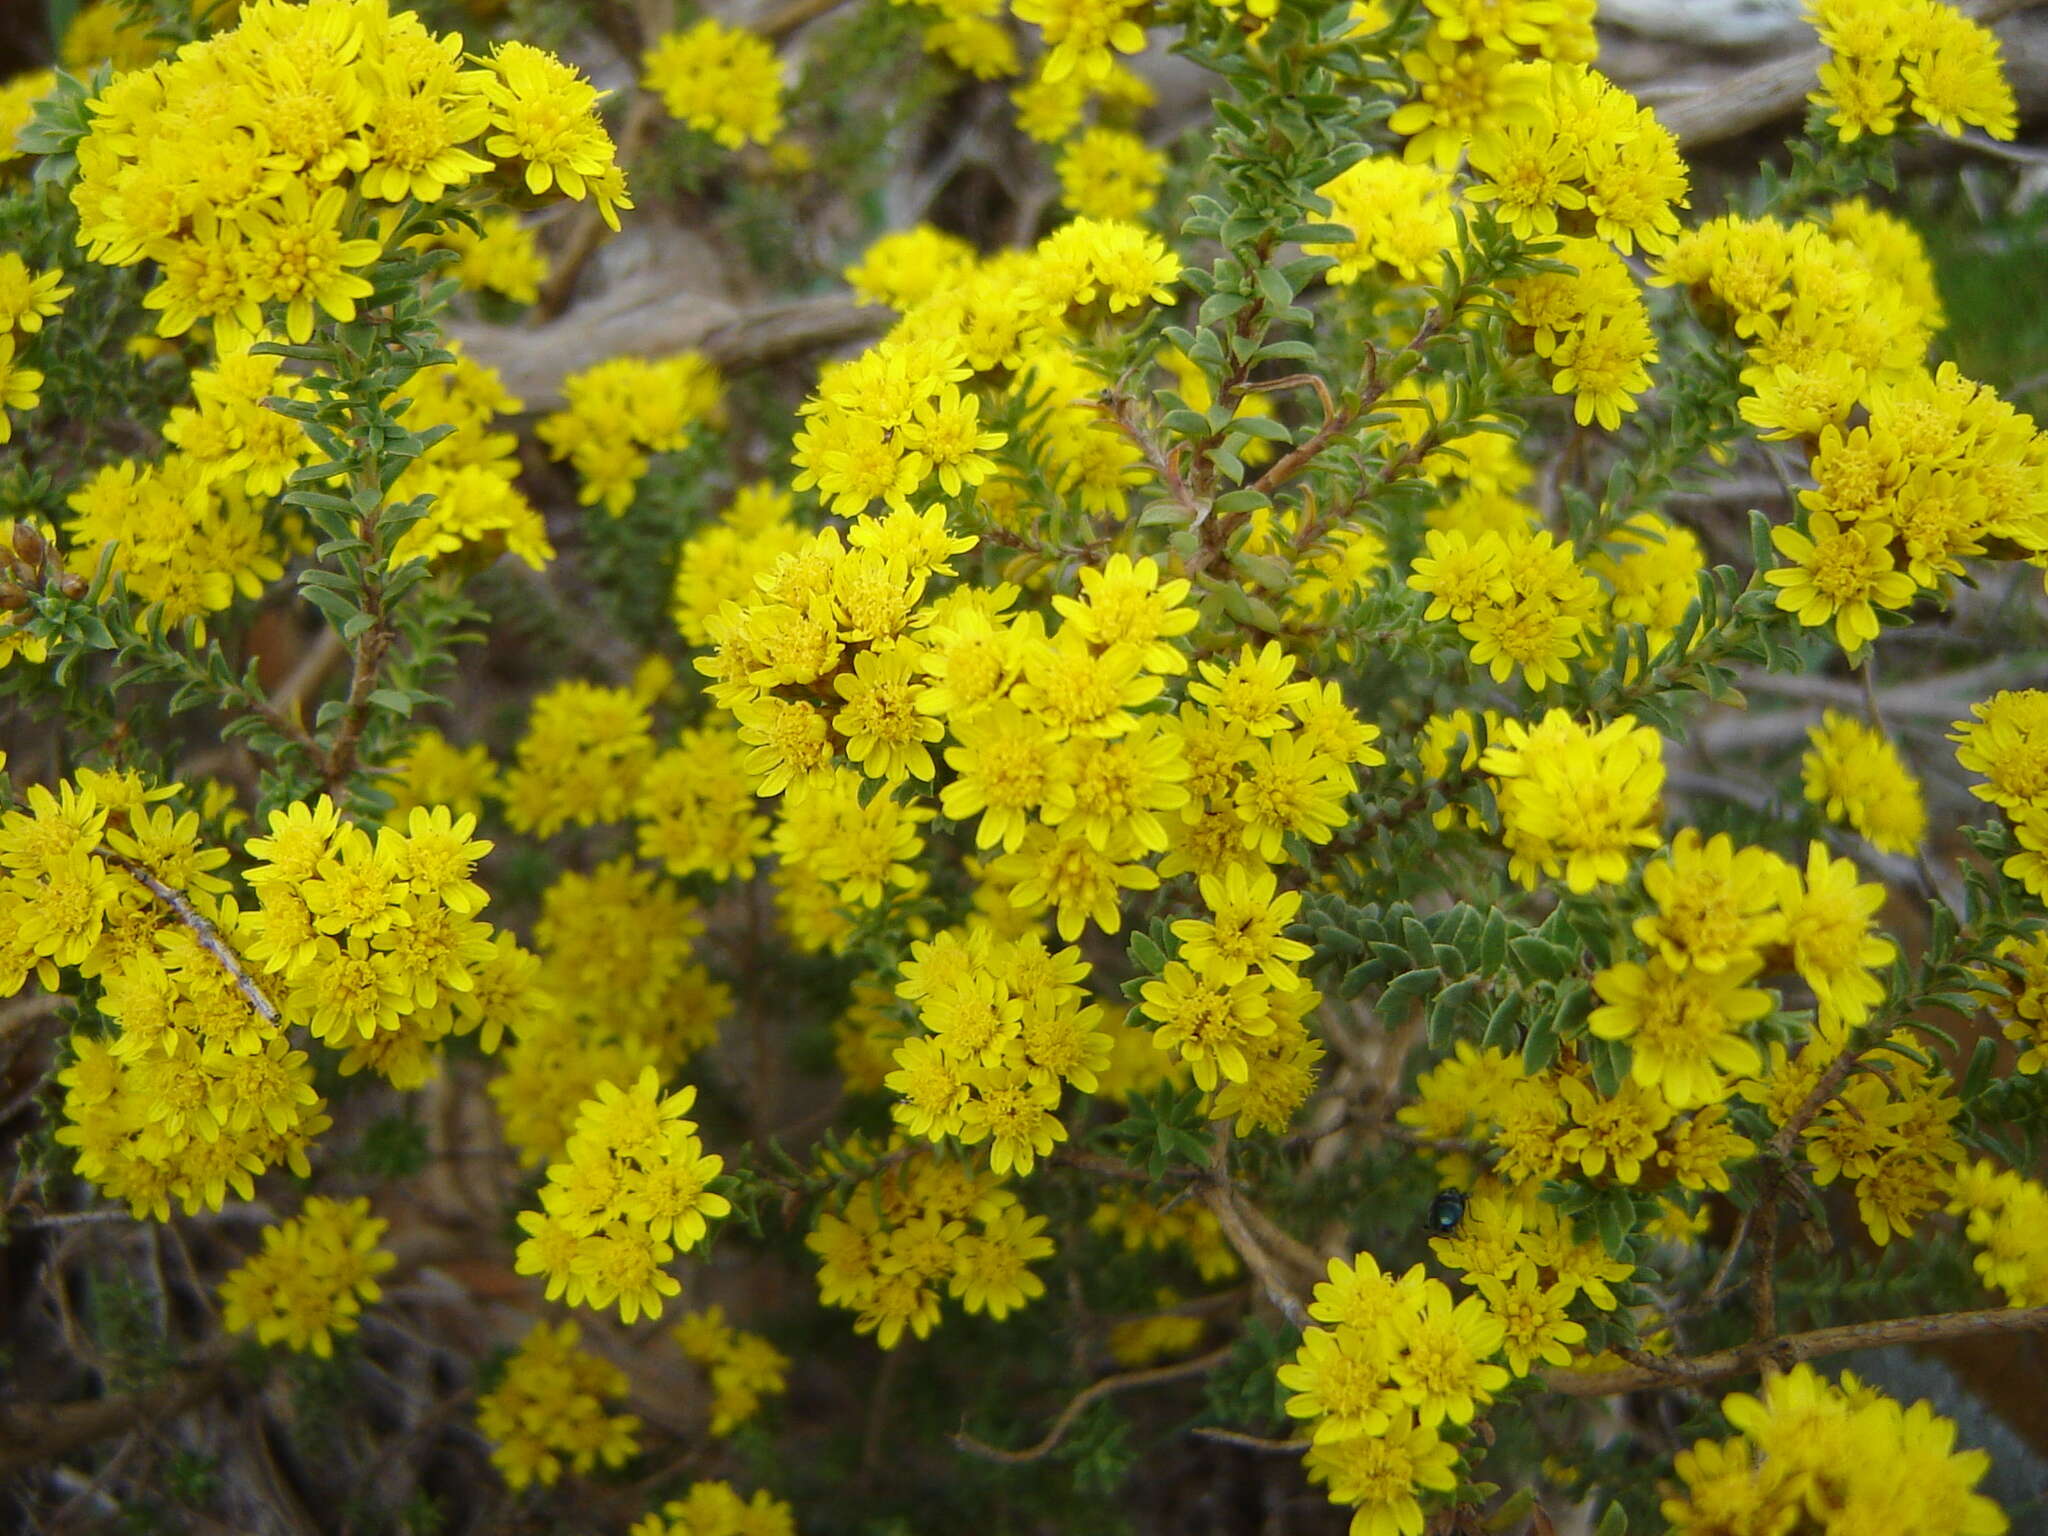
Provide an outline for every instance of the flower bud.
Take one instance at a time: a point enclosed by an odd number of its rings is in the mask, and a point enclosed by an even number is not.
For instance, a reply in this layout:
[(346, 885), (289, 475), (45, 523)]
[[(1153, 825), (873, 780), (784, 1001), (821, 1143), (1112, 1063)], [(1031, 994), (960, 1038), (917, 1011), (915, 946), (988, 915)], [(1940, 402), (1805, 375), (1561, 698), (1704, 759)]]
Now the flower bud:
[(27, 594), (22, 587), (12, 581), (0, 581), (0, 610), (9, 611), (16, 611), (26, 608), (28, 601)]
[(12, 533), (12, 547), (18, 558), (32, 567), (40, 566), (47, 547), (42, 537), (30, 523), (16, 521)]
[(57, 578), (56, 585), (61, 595), (68, 599), (76, 600), (86, 596), (89, 585), (85, 579), (74, 573), (67, 572)]

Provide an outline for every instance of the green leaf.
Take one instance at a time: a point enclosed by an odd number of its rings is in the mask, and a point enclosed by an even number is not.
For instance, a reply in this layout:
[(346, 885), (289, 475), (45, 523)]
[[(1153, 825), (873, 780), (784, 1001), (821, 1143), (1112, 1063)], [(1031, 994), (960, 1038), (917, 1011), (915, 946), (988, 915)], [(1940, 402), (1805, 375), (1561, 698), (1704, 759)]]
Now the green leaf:
[(1555, 1059), (1559, 1043), (1554, 1019), (1551, 1015), (1541, 1014), (1531, 1024), (1523, 1045), (1522, 1063), (1525, 1074), (1533, 1076), (1547, 1069)]
[(1616, 1096), (1627, 1079), (1633, 1054), (1625, 1043), (1590, 1037), (1581, 1042), (1579, 1049), (1587, 1056), (1595, 1086), (1603, 1096), (1610, 1099)]
[(368, 702), (373, 706), (384, 709), (403, 717), (410, 717), (413, 706), (413, 700), (410, 694), (402, 690), (388, 687), (373, 690), (368, 696)]
[(302, 588), (302, 595), (334, 624), (344, 629), (354, 619), (362, 616), (349, 596), (327, 587), (309, 585)]
[(1775, 563), (1771, 538), (1771, 524), (1769, 518), (1759, 510), (1752, 509), (1749, 514), (1749, 528), (1751, 548), (1755, 571), (1761, 572), (1770, 569)]
[(1537, 935), (1526, 935), (1510, 940), (1508, 947), (1518, 966), (1531, 980), (1559, 980), (1569, 973), (1572, 964), (1569, 952)]
[(1383, 1021), (1390, 1023), (1405, 1012), (1414, 1002), (1441, 982), (1441, 973), (1434, 966), (1409, 971), (1395, 978), (1382, 993), (1378, 1011), (1383, 1015)]
[(1477, 957), (1477, 969), (1484, 974), (1491, 975), (1498, 972), (1506, 959), (1509, 938), (1507, 918), (1500, 908), (1495, 907), (1489, 910), (1482, 929)]
[(1488, 1018), (1480, 1043), (1485, 1047), (1506, 1052), (1511, 1050), (1515, 1037), (1515, 1031), (1524, 1003), (1523, 994), (1516, 992), (1508, 995), (1492, 1011)]
[(1443, 1050), (1448, 1044), (1449, 1031), (1454, 1028), (1465, 1005), (1482, 983), (1481, 978), (1469, 977), (1446, 986), (1431, 1005), (1428, 1024), (1428, 1035), (1432, 1049)]

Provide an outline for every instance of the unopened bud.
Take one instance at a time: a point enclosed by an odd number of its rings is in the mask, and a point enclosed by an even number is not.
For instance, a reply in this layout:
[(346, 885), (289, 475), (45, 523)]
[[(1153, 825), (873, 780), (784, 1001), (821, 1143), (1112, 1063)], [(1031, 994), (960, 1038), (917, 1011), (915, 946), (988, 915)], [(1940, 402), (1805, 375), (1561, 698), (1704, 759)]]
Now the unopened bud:
[(0, 610), (16, 611), (26, 608), (29, 598), (23, 588), (11, 581), (0, 582)]
[(12, 546), (18, 558), (32, 567), (38, 567), (42, 563), (46, 548), (43, 538), (33, 526), (25, 522), (15, 522), (12, 535)]
[(86, 580), (74, 573), (66, 572), (57, 579), (56, 585), (60, 593), (67, 599), (76, 600), (84, 597), (88, 590), (88, 584)]

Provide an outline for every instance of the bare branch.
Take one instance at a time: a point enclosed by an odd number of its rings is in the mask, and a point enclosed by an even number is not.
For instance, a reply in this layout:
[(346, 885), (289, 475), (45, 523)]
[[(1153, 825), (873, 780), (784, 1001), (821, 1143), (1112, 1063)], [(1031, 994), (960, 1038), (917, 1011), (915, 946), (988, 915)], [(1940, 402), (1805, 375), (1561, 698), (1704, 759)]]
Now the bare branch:
[(280, 1013), (244, 968), (239, 958), (210, 922), (195, 910), (183, 893), (166, 884), (144, 866), (103, 846), (97, 852), (107, 863), (128, 873), (169, 909), (228, 973), (251, 1007), (268, 1023), (275, 1025), (280, 1022)]
[(1007, 1464), (1024, 1464), (1042, 1459), (1056, 1449), (1077, 1419), (1094, 1403), (1106, 1397), (1129, 1390), (1172, 1382), (1208, 1373), (1230, 1356), (1233, 1347), (1226, 1346), (1186, 1361), (1124, 1373), (1099, 1380), (1073, 1398), (1061, 1412), (1041, 1440), (1027, 1449), (1013, 1451), (991, 1446), (962, 1431), (951, 1437), (957, 1449), (985, 1460)]
[(1974, 1336), (2048, 1330), (2048, 1306), (2025, 1309), (2001, 1309), (1920, 1316), (1841, 1326), (1757, 1340), (1732, 1349), (1695, 1357), (1671, 1357), (1625, 1369), (1593, 1373), (1547, 1372), (1543, 1379), (1546, 1389), (1566, 1396), (1600, 1396), (1683, 1385), (1697, 1385), (1749, 1373), (1768, 1363), (1788, 1365), (1857, 1350), (1899, 1344), (1926, 1344)]
[(1263, 1437), (1213, 1426), (1196, 1426), (1188, 1432), (1203, 1439), (1269, 1454), (1302, 1455), (1309, 1447), (1310, 1442), (1303, 1440), (1286, 1440)]

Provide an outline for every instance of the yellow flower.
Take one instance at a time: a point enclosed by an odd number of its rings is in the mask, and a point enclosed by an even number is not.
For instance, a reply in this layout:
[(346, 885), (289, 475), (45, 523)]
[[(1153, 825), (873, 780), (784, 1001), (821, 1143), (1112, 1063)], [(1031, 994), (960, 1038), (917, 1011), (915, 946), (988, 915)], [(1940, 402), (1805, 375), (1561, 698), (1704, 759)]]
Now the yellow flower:
[(1852, 655), (1876, 639), (1881, 629), (1876, 609), (1901, 610), (1912, 601), (1916, 588), (1912, 576), (1894, 568), (1891, 527), (1868, 521), (1844, 526), (1824, 512), (1811, 513), (1806, 534), (1785, 525), (1772, 530), (1772, 544), (1790, 564), (1764, 573), (1767, 581), (1779, 587), (1777, 607), (1797, 615), (1801, 625), (1818, 626), (1833, 621), (1837, 642)]
[(1166, 155), (1150, 148), (1136, 134), (1097, 126), (1088, 130), (1070, 142), (1055, 166), (1062, 188), (1062, 204), (1080, 216), (1112, 220), (1136, 220), (1148, 212), (1156, 201), (1167, 167)]
[(1378, 1434), (1312, 1446), (1303, 1461), (1310, 1479), (1327, 1485), (1331, 1501), (1355, 1507), (1350, 1528), (1352, 1536), (1422, 1536), (1425, 1518), (1416, 1494), (1423, 1490), (1447, 1494), (1458, 1484), (1456, 1448), (1440, 1440), (1434, 1429), (1419, 1425), (1411, 1414), (1401, 1412)]
[(1074, 74), (1098, 83), (1109, 79), (1114, 62), (1111, 49), (1127, 54), (1139, 53), (1145, 46), (1144, 32), (1130, 14), (1137, 6), (1136, 0), (1012, 0), (1011, 10), (1017, 19), (1040, 28), (1049, 51), (1042, 68), (1044, 80), (1054, 84)]
[(1294, 1359), (1276, 1370), (1277, 1382), (1292, 1393), (1285, 1406), (1292, 1417), (1314, 1419), (1313, 1441), (1321, 1446), (1383, 1435), (1397, 1413), (1402, 1413), (1400, 1393), (1388, 1377), (1394, 1351), (1390, 1339), (1377, 1330), (1341, 1327), (1333, 1329), (1313, 1326), (1305, 1331)]
[(643, 87), (660, 95), (669, 114), (727, 148), (736, 149), (749, 142), (767, 145), (782, 127), (780, 66), (770, 42), (744, 29), (727, 26), (708, 16), (685, 30), (664, 35), (643, 55)]
[(1246, 752), (1243, 775), (1232, 796), (1232, 805), (1242, 825), (1243, 847), (1269, 863), (1282, 859), (1287, 835), (1298, 835), (1313, 844), (1327, 843), (1350, 820), (1344, 801), (1355, 785), (1348, 764), (1319, 751), (1295, 732), (1254, 743)]
[(1178, 729), (1172, 717), (1147, 716), (1128, 734), (1111, 740), (1089, 736), (1072, 737), (1057, 750), (1040, 815), (1045, 824), (1069, 835), (1078, 832), (1097, 848), (1106, 850), (1115, 839), (1127, 839), (1152, 852), (1163, 852), (1171, 845), (1167, 822), (1160, 813), (1178, 811), (1190, 798), (1184, 783), (1190, 771)]
[(1541, 874), (1562, 875), (1572, 890), (1582, 892), (1627, 878), (1630, 850), (1658, 845), (1656, 826), (1664, 777), (1661, 743), (1655, 732), (1624, 715), (1593, 732), (1561, 710), (1550, 710), (1534, 729), (1518, 721), (1504, 721), (1481, 760), (1481, 768), (1500, 782), (1497, 793), (1513, 875), (1532, 889)]
[(1896, 952), (1892, 942), (1873, 931), (1871, 920), (1886, 902), (1885, 888), (1878, 883), (1858, 884), (1856, 865), (1848, 859), (1831, 860), (1824, 843), (1810, 842), (1806, 869), (1787, 871), (1781, 901), (1795, 967), (1817, 996), (1823, 1030), (1861, 1025), (1884, 995), (1886, 986), (1872, 971), (1890, 963)]
[(1762, 1070), (1762, 1060), (1753, 1045), (1736, 1031), (1771, 1012), (1771, 995), (1745, 984), (1758, 968), (1754, 960), (1710, 972), (1695, 968), (1678, 971), (1658, 957), (1645, 966), (1626, 962), (1597, 972), (1592, 985), (1605, 1006), (1594, 1009), (1587, 1025), (1596, 1038), (1628, 1041), (1632, 1051), (1632, 1079), (1645, 1088), (1659, 1091), (1674, 1108), (1685, 1108), (1717, 1101), (1727, 1096), (1731, 1085), (1719, 1074), (1753, 1075)]
[(1674, 1118), (1671, 1105), (1662, 1095), (1631, 1078), (1612, 1099), (1601, 1096), (1589, 1083), (1567, 1076), (1557, 1084), (1574, 1122), (1558, 1141), (1563, 1157), (1578, 1164), (1588, 1177), (1600, 1178), (1612, 1163), (1614, 1179), (1623, 1184), (1634, 1184), (1641, 1178), (1642, 1165), (1655, 1154), (1658, 1133)]
[(855, 656), (854, 670), (834, 678), (834, 690), (845, 701), (832, 718), (833, 729), (846, 740), (845, 754), (869, 777), (893, 782), (907, 775), (929, 780), (935, 769), (927, 744), (941, 739), (945, 733), (942, 723), (919, 712), (918, 696), (924, 691), (916, 654), (900, 646), (885, 652), (864, 649)]
[(1248, 976), (1229, 981), (1208, 966), (1197, 968), (1173, 960), (1158, 980), (1147, 982), (1141, 990), (1141, 1009), (1157, 1025), (1152, 1038), (1158, 1049), (1174, 1053), (1189, 1066), (1199, 1087), (1212, 1092), (1221, 1080), (1245, 1082), (1250, 1070), (1247, 1050), (1251, 1040), (1271, 1033), (1276, 1026), (1263, 978)]
[(1389, 130), (1409, 137), (1403, 154), (1409, 162), (1428, 161), (1449, 170), (1467, 143), (1479, 132), (1504, 124), (1533, 121), (1541, 111), (1536, 96), (1541, 83), (1528, 71), (1512, 67), (1510, 56), (1490, 48), (1463, 48), (1434, 30), (1426, 38), (1424, 49), (1404, 56), (1401, 68), (1417, 84), (1417, 98), (1397, 109), (1388, 121)]
[(1849, 825), (1881, 851), (1910, 856), (1917, 850), (1927, 830), (1927, 814), (1919, 782), (1906, 767), (1893, 743), (1855, 718), (1827, 710), (1820, 725), (1808, 729), (1812, 749), (1801, 758), (1806, 800), (1823, 807), (1829, 819)]
[(15, 359), (15, 338), (10, 334), (0, 336), (0, 443), (10, 441), (12, 433), (12, 423), (7, 414), (9, 410), (33, 410), (40, 402), (39, 390), (44, 382), (43, 372), (19, 365)]
[(633, 207), (609, 136), (598, 113), (599, 94), (574, 67), (527, 43), (499, 42), (482, 62), (486, 71), (478, 87), (492, 107), (491, 132), (484, 145), (491, 155), (525, 162), (525, 186), (537, 196), (555, 186), (572, 199), (592, 198), (610, 228), (619, 229), (616, 209)]
[(292, 1350), (328, 1357), (336, 1334), (353, 1333), (362, 1304), (376, 1301), (381, 1294), (375, 1278), (397, 1261), (376, 1244), (389, 1223), (369, 1215), (370, 1203), (365, 1197), (345, 1203), (312, 1196), (295, 1219), (264, 1229), (262, 1251), (228, 1274), (219, 1292), (225, 1326), (232, 1332), (254, 1332), (261, 1344), (283, 1343)]
[(349, 270), (377, 260), (383, 249), (375, 240), (345, 237), (341, 224), (346, 195), (340, 186), (325, 187), (316, 200), (310, 199), (303, 181), (288, 182), (278, 200), (245, 226), (247, 268), (252, 293), (259, 301), (284, 303), (287, 334), (295, 344), (311, 338), (316, 308), (338, 322), (355, 319), (355, 301), (372, 293), (371, 283)]
[(1963, 768), (1987, 780), (1971, 786), (1971, 794), (2014, 813), (2031, 805), (2048, 803), (2048, 690), (2004, 690), (1971, 707), (1973, 719), (1955, 722), (1949, 739), (1958, 744), (1957, 761)]
[(1392, 1364), (1392, 1378), (1420, 1424), (1431, 1429), (1446, 1419), (1457, 1425), (1469, 1424), (1477, 1410), (1509, 1383), (1508, 1371), (1487, 1361), (1500, 1352), (1506, 1335), (1503, 1323), (1477, 1295), (1453, 1304), (1449, 1289), (1437, 1280), (1425, 1283), (1422, 1304), (1412, 1319), (1403, 1319), (1399, 1329), (1400, 1352)]
[(1639, 941), (1654, 948), (1662, 962), (1676, 972), (1691, 968), (1713, 973), (1743, 964), (1781, 936), (1784, 922), (1777, 910), (1780, 887), (1788, 866), (1769, 850), (1748, 847), (1737, 850), (1726, 832), (1703, 842), (1697, 829), (1684, 828), (1673, 839), (1666, 858), (1651, 863), (1644, 870), (1644, 890), (1660, 910), (1634, 920), (1633, 930)]
[(44, 321), (58, 313), (63, 299), (68, 298), (74, 289), (64, 283), (64, 273), (57, 269), (38, 274), (32, 273), (18, 252), (0, 252), (0, 332), (15, 331), (34, 333), (41, 329)]
[(555, 1326), (537, 1322), (506, 1362), (497, 1385), (477, 1399), (478, 1428), (492, 1444), (491, 1460), (515, 1491), (536, 1482), (552, 1486), (565, 1471), (588, 1473), (601, 1461), (606, 1467), (620, 1467), (637, 1449), (638, 1418), (606, 1413), (606, 1400), (625, 1396), (629, 1383), (622, 1370), (576, 1346), (580, 1331), (571, 1321)]
[(1504, 1350), (1510, 1369), (1515, 1376), (1527, 1376), (1539, 1361), (1555, 1366), (1569, 1365), (1572, 1347), (1585, 1341), (1586, 1328), (1568, 1318), (1566, 1310), (1573, 1296), (1569, 1288), (1561, 1284), (1542, 1285), (1534, 1266), (1524, 1259), (1506, 1280), (1494, 1275), (1479, 1274), (1474, 1283), (1492, 1312), (1502, 1320)]

